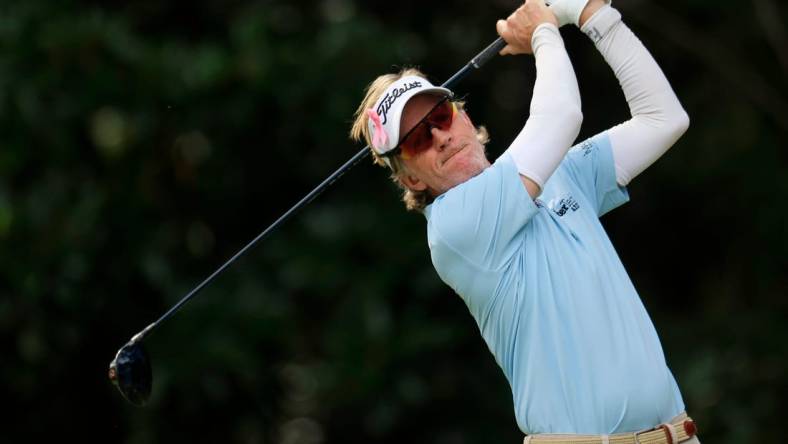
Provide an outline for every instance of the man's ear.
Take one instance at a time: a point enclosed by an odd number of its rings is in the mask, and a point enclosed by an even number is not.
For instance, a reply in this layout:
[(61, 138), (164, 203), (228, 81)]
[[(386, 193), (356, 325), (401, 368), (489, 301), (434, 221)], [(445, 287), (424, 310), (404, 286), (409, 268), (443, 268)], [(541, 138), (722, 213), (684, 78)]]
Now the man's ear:
[(424, 191), (427, 187), (426, 183), (425, 183), (416, 177), (412, 175), (404, 173), (400, 175), (399, 180), (409, 189), (413, 191)]

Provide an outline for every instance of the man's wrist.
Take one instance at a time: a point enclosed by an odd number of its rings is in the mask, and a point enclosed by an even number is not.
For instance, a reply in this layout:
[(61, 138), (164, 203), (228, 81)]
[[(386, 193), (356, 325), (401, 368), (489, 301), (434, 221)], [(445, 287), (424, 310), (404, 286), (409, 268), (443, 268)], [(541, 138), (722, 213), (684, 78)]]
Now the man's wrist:
[(563, 46), (563, 41), (557, 26), (554, 24), (549, 22), (545, 22), (538, 25), (532, 34), (531, 45), (534, 56), (535, 56), (539, 49), (546, 44), (554, 43)]
[(578, 27), (580, 28), (601, 8), (606, 4), (610, 3), (604, 0), (589, 0), (580, 15), (578, 22)]
[(600, 41), (615, 24), (621, 21), (621, 14), (609, 5), (605, 4), (594, 13), (581, 28), (581, 32), (585, 34), (596, 44)]

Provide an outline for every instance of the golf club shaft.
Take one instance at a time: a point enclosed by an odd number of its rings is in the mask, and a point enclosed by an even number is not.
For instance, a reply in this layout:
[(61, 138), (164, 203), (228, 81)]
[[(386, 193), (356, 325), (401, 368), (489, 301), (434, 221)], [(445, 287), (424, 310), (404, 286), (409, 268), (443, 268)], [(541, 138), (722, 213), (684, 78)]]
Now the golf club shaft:
[[(132, 343), (140, 341), (162, 322), (171, 316), (196, 295), (218, 275), (236, 260), (280, 225), (290, 218), (294, 213), (309, 203), (350, 169), (364, 158), (369, 155), (370, 147), (366, 146), (316, 187), (240, 250), (192, 290), (157, 320), (131, 338)], [(473, 58), (459, 71), (440, 86), (450, 89), (472, 71), (481, 67), (502, 49), (506, 46), (506, 42), (500, 37)]]

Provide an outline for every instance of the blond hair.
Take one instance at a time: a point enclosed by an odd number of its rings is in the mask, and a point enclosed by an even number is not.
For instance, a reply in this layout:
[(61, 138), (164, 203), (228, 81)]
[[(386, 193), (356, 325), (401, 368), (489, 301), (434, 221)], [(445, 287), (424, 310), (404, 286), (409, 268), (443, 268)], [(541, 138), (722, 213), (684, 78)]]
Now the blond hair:
[[(408, 76), (418, 76), (426, 79), (426, 75), (416, 68), (405, 68), (396, 73), (381, 75), (368, 85), (365, 91), (365, 96), (354, 114), (354, 122), (350, 132), (350, 137), (357, 142), (363, 140), (371, 147), (372, 136), (368, 126), (368, 117), (366, 111), (374, 106), (377, 101), (389, 86), (401, 78)], [(391, 178), (403, 192), (402, 199), (408, 210), (421, 211), (435, 199), (428, 190), (417, 191), (408, 189), (400, 179), (402, 175), (407, 174), (407, 167), (398, 156), (389, 156), (391, 171)], [(477, 138), (483, 145), (489, 141), (489, 135), (484, 127), (478, 127), (477, 132)], [(383, 159), (375, 151), (371, 150), (374, 163), (383, 167), (387, 166)], [(464, 111), (464, 102), (457, 102), (459, 111)]]

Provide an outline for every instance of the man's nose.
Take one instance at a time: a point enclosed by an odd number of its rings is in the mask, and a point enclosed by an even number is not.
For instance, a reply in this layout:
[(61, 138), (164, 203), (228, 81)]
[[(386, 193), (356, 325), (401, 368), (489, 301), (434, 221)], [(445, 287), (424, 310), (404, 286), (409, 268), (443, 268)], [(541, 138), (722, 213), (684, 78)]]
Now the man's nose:
[(444, 150), (445, 148), (449, 146), (452, 140), (452, 136), (448, 130), (443, 130), (436, 126), (434, 126), (430, 129), (433, 139), (433, 146), (440, 151)]

